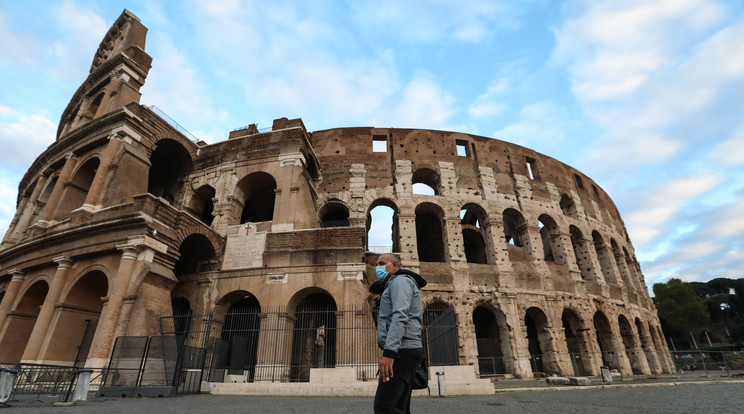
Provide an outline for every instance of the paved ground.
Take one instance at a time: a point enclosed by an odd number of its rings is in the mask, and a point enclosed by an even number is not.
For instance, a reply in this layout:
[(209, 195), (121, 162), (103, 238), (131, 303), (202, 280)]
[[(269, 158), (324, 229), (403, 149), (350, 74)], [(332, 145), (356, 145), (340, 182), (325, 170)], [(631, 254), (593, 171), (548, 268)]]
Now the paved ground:
[[(628, 413), (635, 412), (658, 413), (744, 413), (744, 381), (740, 379), (722, 378), (685, 378), (669, 377), (656, 380), (615, 381), (612, 385), (594, 384), (588, 387), (545, 387), (542, 381), (500, 381), (495, 383), (496, 395), (461, 397), (415, 397), (412, 403), (412, 413), (465, 413), (469, 414), (492, 413), (506, 414), (513, 413)], [(11, 402), (12, 407), (0, 408), (0, 414), (11, 413), (104, 413), (109, 414), (132, 413), (279, 413), (358, 413), (371, 412), (372, 398), (366, 397), (271, 397), (189, 395), (170, 398), (134, 398), (93, 400), (68, 407), (54, 406), (48, 402), (30, 402), (26, 400)]]

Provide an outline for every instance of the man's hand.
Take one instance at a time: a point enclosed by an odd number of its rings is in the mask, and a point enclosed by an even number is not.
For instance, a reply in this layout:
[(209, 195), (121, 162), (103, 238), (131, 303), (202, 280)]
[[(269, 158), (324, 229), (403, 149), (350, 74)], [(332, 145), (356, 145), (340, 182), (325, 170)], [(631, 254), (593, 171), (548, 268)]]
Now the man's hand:
[(393, 364), (394, 360), (389, 357), (382, 357), (379, 364), (379, 372), (381, 380), (385, 382), (389, 381), (393, 376)]

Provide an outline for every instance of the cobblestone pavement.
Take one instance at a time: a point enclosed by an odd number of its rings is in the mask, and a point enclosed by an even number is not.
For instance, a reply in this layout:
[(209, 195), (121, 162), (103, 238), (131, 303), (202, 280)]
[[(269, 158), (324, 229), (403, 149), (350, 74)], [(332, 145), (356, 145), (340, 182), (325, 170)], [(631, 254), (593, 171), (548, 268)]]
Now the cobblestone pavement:
[[(528, 389), (524, 387), (526, 381), (496, 383), (496, 394), (487, 396), (415, 397), (412, 402), (412, 413), (466, 413), (470, 414), (491, 413), (507, 414), (512, 413), (627, 413), (636, 412), (659, 413), (744, 413), (744, 381), (711, 378), (699, 380), (670, 378), (663, 382), (654, 383), (635, 381), (631, 384), (626, 382), (586, 387), (544, 387), (540, 381), (527, 381), (532, 387)], [(87, 413), (117, 414), (122, 413), (250, 413), (358, 413), (371, 412), (372, 397), (299, 397), (187, 395), (171, 398), (141, 398), (95, 399), (66, 407), (55, 406), (48, 402), (37, 402), (23, 401), (12, 402), (10, 407), (0, 408), (0, 414), (11, 413), (64, 413), (68, 414)], [(506, 383), (523, 386), (519, 387), (503, 387)]]

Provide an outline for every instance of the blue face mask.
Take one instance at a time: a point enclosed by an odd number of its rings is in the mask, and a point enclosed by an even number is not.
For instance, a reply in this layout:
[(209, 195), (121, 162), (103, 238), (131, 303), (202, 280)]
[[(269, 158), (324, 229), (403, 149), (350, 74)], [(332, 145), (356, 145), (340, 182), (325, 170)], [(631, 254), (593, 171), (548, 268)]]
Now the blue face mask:
[(380, 266), (377, 266), (375, 269), (378, 280), (384, 280), (388, 273), (386, 270), (386, 266), (384, 265)]

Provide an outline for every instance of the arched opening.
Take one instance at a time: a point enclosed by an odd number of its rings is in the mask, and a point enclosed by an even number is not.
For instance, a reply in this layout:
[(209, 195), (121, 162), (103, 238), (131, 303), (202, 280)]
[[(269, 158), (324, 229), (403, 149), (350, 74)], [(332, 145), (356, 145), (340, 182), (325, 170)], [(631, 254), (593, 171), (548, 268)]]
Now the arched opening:
[(398, 210), (397, 205), (388, 199), (380, 199), (372, 203), (367, 214), (366, 228), (367, 232), (367, 250), (377, 253), (399, 252), (399, 233)]
[(556, 258), (556, 251), (557, 243), (555, 239), (559, 234), (557, 225), (554, 219), (547, 215), (544, 214), (538, 217), (541, 238), (543, 249), (543, 257), (546, 262), (558, 262), (559, 264), (563, 264), (561, 258)]
[(215, 189), (208, 185), (203, 185), (196, 190), (190, 203), (190, 208), (200, 220), (210, 227), (214, 218), (213, 214), (214, 208), (214, 204), (213, 200), (215, 196)]
[(93, 98), (87, 108), (84, 114), (81, 115), (81, 121), (80, 126), (84, 123), (88, 122), (95, 118), (105, 93), (101, 92)]
[(96, 270), (87, 273), (76, 282), (67, 294), (62, 303), (55, 306), (56, 314), (52, 337), (54, 347), (49, 347), (43, 359), (54, 361), (74, 361), (74, 366), (81, 367), (85, 365), (95, 332), (98, 326), (100, 316), (104, 303), (102, 298), (106, 297), (108, 292), (108, 279), (102, 271)]
[(612, 252), (612, 256), (617, 269), (623, 282), (627, 288), (630, 288), (631, 286), (628, 275), (627, 269), (624, 258), (620, 249), (618, 245), (614, 239), (611, 239), (610, 241)]
[(484, 224), (487, 217), (486, 212), (479, 206), (473, 203), (464, 205), (460, 212), (462, 234), (466, 259), (468, 263), (489, 264), (488, 253), (488, 245), (487, 241), (490, 240), (490, 228)]
[(564, 215), (578, 220), (578, 212), (577, 207), (574, 201), (568, 195), (564, 194), (561, 197), (559, 204), (562, 211)]
[(348, 207), (343, 203), (339, 201), (330, 201), (323, 206), (319, 211), (319, 214), (321, 223), (321, 227), (325, 228), (332, 227), (346, 227), (350, 226)]
[(585, 329), (581, 320), (573, 310), (566, 308), (562, 314), (562, 324), (567, 344), (567, 347), (574, 371), (574, 375), (579, 376), (585, 376), (592, 372), (589, 366), (591, 359), (587, 356), (589, 351), (584, 338)]
[(274, 220), (273, 219), (275, 200), (275, 194), (277, 187), (274, 177), (267, 173), (263, 172), (255, 172), (245, 177), (238, 182), (236, 190), (236, 195), (239, 200), (243, 201), (243, 207), (241, 215), (240, 223), (252, 222), (254, 223)]
[(69, 217), (73, 210), (82, 206), (85, 200), (100, 163), (99, 158), (91, 158), (78, 168), (73, 177), (64, 187), (61, 198), (54, 216), (54, 220), (63, 220)]
[(641, 289), (642, 287), (639, 275), (637, 269), (636, 263), (625, 247), (623, 247), (622, 252), (626, 267), (628, 271), (628, 276), (629, 280), (633, 287), (637, 289)]
[(192, 323), (193, 312), (189, 300), (183, 297), (176, 297), (171, 299), (171, 306), (173, 317), (174, 333), (178, 340), (178, 344), (183, 344), (190, 331)]
[(574, 225), (569, 226), (570, 236), (574, 254), (576, 259), (576, 263), (580, 270), (582, 279), (592, 279), (593, 275), (591, 265), (591, 261), (589, 249), (581, 231)]
[(446, 232), (444, 224), (444, 213), (440, 207), (432, 203), (421, 203), (415, 208), (416, 232), (416, 238), (418, 250), (419, 261), (424, 262), (446, 262), (447, 258), (445, 246), (446, 240)]
[[(29, 287), (22, 295), (15, 308), (8, 312), (5, 322), (5, 334), (0, 341), (0, 361), (7, 363), (16, 363), (20, 361), (31, 334), (42, 305), (48, 292), (49, 287), (46, 281), (40, 280)], [(3, 327), (0, 327), (1, 332)], [(7, 334), (10, 332), (14, 334)]]
[(620, 370), (620, 368), (615, 349), (612, 329), (609, 321), (602, 311), (597, 311), (593, 318), (593, 322), (596, 333), (597, 342), (602, 356), (603, 365), (607, 366), (611, 369)]
[(181, 144), (174, 140), (168, 139), (164, 139), (156, 142), (156, 147), (150, 157), (151, 166), (149, 170), (148, 187), (148, 192), (157, 197), (161, 197), (172, 204), (180, 198), (185, 176), (193, 170), (193, 163), (190, 154)]
[(596, 230), (592, 232), (592, 239), (596, 254), (599, 261), (605, 282), (610, 283), (617, 283), (616, 275), (615, 274), (612, 257), (601, 235)]
[(336, 318), (337, 306), (331, 295), (319, 289), (307, 289), (297, 294), (289, 304), (296, 303), (294, 313), (295, 320), (292, 347), (292, 352), (290, 372), (290, 381), (295, 381), (308, 382), (311, 368), (330, 368), (336, 366)]
[(220, 304), (229, 307), (225, 315), (220, 338), (217, 342), (215, 353), (216, 367), (230, 375), (244, 375), (247, 381), (251, 382), (255, 380), (260, 327), (260, 317), (261, 307), (256, 297), (248, 292), (244, 291), (233, 291), (221, 300)]
[(425, 355), (429, 357), (430, 365), (458, 365), (459, 361), (457, 327), (454, 309), (450, 305), (443, 303), (437, 302), (427, 306), (424, 310), (423, 315), (423, 321), (424, 325), (423, 338)]
[(636, 330), (638, 334), (643, 352), (646, 356), (647, 362), (652, 373), (656, 375), (661, 372), (659, 364), (653, 349), (654, 347), (650, 336), (648, 331), (640, 319), (639, 317), (635, 319)]
[(473, 313), (473, 323), (475, 328), (475, 332), (478, 352), (478, 358), (479, 374), (482, 376), (488, 376), (507, 373), (506, 365), (504, 359), (504, 354), (502, 349), (501, 332), (496, 316), (491, 310), (483, 306), (477, 306)]
[(192, 234), (184, 239), (179, 248), (180, 257), (174, 266), (174, 273), (176, 277), (200, 272), (208, 269), (215, 260), (215, 252), (211, 243), (207, 237), (201, 234)]
[(634, 375), (639, 375), (643, 374), (643, 369), (641, 359), (641, 355), (638, 354), (637, 343), (631, 325), (628, 320), (624, 315), (619, 315), (618, 320), (621, 337), (624, 345), (626, 355), (630, 363)]
[(440, 193), (441, 184), (439, 174), (433, 170), (428, 168), (420, 168), (413, 173), (412, 178), (412, 190), (413, 194), (424, 195), (439, 195)]
[(502, 215), (502, 219), (504, 223), (504, 239), (506, 242), (510, 260), (525, 260), (524, 241), (529, 240), (529, 236), (527, 233), (527, 222), (522, 214), (518, 211), (512, 208), (507, 208)]
[(524, 321), (527, 335), (531, 366), (533, 374), (546, 374), (546, 368), (544, 358), (544, 354), (550, 351), (548, 324), (547, 317), (540, 308), (532, 307), (526, 310)]

